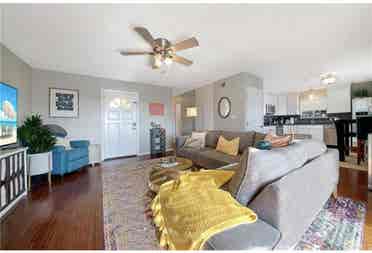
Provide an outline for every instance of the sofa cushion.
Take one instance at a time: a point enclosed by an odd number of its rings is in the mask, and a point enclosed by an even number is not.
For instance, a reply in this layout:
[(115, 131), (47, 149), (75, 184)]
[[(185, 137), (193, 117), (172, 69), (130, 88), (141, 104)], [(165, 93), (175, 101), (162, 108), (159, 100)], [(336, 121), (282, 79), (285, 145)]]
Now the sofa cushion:
[(58, 137), (57, 135), (56, 140), (56, 144), (54, 145), (63, 146), (67, 149), (71, 149), (70, 143), (68, 139), (65, 137)]
[(232, 131), (222, 131), (219, 133), (227, 139), (227, 140), (231, 140), (237, 137), (241, 138), (240, 139), (239, 146), (239, 153), (243, 153), (245, 149), (254, 145), (255, 136), (255, 132), (253, 131), (244, 132)]
[(260, 190), (268, 184), (287, 174), (293, 170), (301, 167), (308, 161), (326, 152), (326, 147), (323, 142), (315, 140), (300, 140), (302, 141), (297, 141), (286, 147), (278, 148), (274, 148), (271, 150), (260, 150), (253, 148), (249, 148), (249, 152), (246, 154), (247, 158), (246, 168), (241, 182), (235, 194), (235, 198), (243, 205), (247, 205)]
[(266, 134), (258, 132), (256, 132), (255, 135), (254, 145), (252, 146), (256, 146), (256, 144), (260, 141), (264, 140), (266, 136)]
[(220, 135), (221, 131), (213, 130), (209, 131), (208, 131), (206, 135), (206, 140), (205, 145), (206, 147), (215, 148), (217, 144), (218, 139)]
[(183, 146), (183, 147), (188, 148), (192, 148), (199, 149), (203, 147), (202, 142), (200, 139), (194, 139), (191, 137), (187, 137), (187, 138)]
[(190, 159), (194, 161), (196, 161), (196, 160), (202, 149), (198, 149), (184, 146), (182, 148), (178, 150), (177, 155), (178, 156)]
[(242, 155), (240, 159), (239, 165), (234, 167), (235, 171), (235, 173), (232, 178), (228, 186), (228, 190), (231, 194), (234, 198), (235, 197), (243, 179), (246, 173), (246, 169), (248, 168), (247, 164), (248, 160), (248, 155), (249, 149), (246, 149)]
[(227, 140), (221, 135), (218, 140), (216, 151), (218, 151), (229, 155), (236, 156), (238, 155), (239, 151), (239, 137), (237, 137), (231, 140)]
[(240, 156), (233, 156), (217, 151), (214, 149), (203, 149), (200, 155), (203, 158), (213, 160), (224, 162), (224, 165), (239, 162), (240, 158)]
[(204, 246), (203, 250), (271, 250), (275, 247), (278, 242), (280, 238), (280, 232), (276, 229), (267, 223), (257, 218), (257, 221), (253, 223), (244, 223), (239, 225), (223, 231), (214, 235), (208, 239)]
[(205, 141), (207, 132), (194, 132), (193, 130), (191, 137), (192, 139), (196, 139), (200, 141), (202, 149), (203, 148), (205, 147)]
[(306, 153), (306, 155), (307, 161), (311, 160), (319, 156), (327, 151), (327, 148), (324, 142), (314, 139), (308, 139), (304, 140), (295, 140), (294, 143), (299, 146), (305, 146), (303, 147)]
[(199, 149), (183, 147), (177, 153), (178, 156), (184, 157), (192, 160), (196, 165), (206, 169), (216, 169), (229, 164), (238, 162), (240, 158), (240, 156), (232, 156), (219, 152), (212, 148), (205, 148)]
[(68, 161), (72, 161), (77, 160), (83, 157), (88, 157), (88, 149), (84, 148), (75, 148), (67, 150), (66, 149), (68, 160)]

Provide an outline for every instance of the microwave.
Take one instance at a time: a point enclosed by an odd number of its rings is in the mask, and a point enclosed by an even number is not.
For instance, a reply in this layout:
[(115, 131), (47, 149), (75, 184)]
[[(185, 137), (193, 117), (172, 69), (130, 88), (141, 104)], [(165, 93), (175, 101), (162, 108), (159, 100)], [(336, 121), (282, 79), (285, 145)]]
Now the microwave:
[(266, 104), (265, 107), (265, 115), (274, 115), (275, 113), (275, 105), (271, 104)]

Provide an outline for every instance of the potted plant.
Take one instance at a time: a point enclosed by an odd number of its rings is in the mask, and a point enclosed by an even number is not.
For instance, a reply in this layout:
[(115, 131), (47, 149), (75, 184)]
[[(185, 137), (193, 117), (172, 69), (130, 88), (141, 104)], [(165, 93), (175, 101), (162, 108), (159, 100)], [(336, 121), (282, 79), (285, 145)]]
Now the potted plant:
[(36, 175), (48, 173), (50, 178), (52, 167), (52, 159), (51, 150), (56, 143), (56, 139), (47, 128), (43, 126), (41, 116), (38, 114), (34, 114), (27, 117), (22, 125), (18, 129), (18, 134), (21, 145), (28, 147), (28, 152), (29, 180), (31, 175)]

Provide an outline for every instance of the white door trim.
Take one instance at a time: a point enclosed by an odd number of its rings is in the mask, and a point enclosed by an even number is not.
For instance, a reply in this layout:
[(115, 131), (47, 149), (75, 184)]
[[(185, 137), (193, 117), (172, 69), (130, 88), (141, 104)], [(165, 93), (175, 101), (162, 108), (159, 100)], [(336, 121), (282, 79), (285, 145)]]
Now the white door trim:
[(136, 112), (137, 122), (137, 126), (136, 130), (137, 134), (137, 142), (136, 155), (138, 156), (140, 153), (140, 114), (140, 103), (139, 96), (138, 92), (129, 92), (131, 91), (109, 89), (101, 88), (101, 144), (102, 142), (101, 147), (102, 160), (106, 160), (105, 148), (104, 150), (105, 142), (105, 119), (104, 117), (105, 113), (105, 109), (104, 98), (105, 92), (117, 92), (131, 96), (135, 97), (137, 101)]

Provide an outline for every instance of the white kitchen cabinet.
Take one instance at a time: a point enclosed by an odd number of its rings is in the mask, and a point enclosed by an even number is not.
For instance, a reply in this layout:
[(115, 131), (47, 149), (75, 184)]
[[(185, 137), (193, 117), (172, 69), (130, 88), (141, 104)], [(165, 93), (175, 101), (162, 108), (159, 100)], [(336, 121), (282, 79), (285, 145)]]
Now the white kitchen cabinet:
[(277, 98), (277, 106), (276, 115), (287, 115), (287, 95), (278, 95)]
[(336, 84), (338, 83), (330, 85), (327, 87), (327, 113), (334, 113), (351, 112), (351, 99), (350, 95), (351, 91), (351, 87), (350, 84)]
[(324, 126), (322, 125), (310, 125), (308, 129), (309, 133), (312, 137), (312, 139), (315, 139), (323, 141), (324, 139)]
[(264, 93), (264, 104), (269, 104), (276, 105), (277, 103), (277, 96), (271, 93)]
[(294, 92), (290, 92), (292, 93), (288, 93), (287, 98), (287, 114), (290, 115), (299, 114), (299, 94)]
[(264, 113), (266, 113), (265, 108), (266, 110), (266, 105), (274, 105), (277, 109), (277, 96), (274, 95), (270, 93), (264, 93)]

